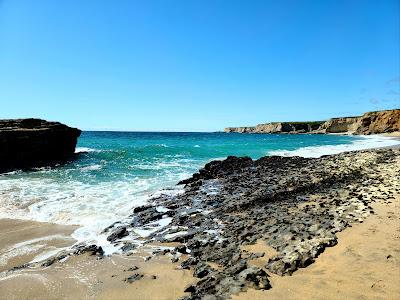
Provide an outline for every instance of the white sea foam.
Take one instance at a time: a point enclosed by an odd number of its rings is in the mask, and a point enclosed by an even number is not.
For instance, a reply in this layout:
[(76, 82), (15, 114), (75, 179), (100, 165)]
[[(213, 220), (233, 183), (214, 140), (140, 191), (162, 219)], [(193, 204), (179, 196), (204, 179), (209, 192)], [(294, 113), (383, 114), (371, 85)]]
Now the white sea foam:
[(64, 250), (66, 250), (70, 247), (64, 247), (60, 248), (52, 247), (52, 249), (50, 250), (45, 251), (34, 257), (31, 261), (31, 263), (40, 262), (41, 262), (55, 255)]
[(101, 152), (101, 150), (97, 149), (90, 148), (86, 147), (76, 147), (75, 153), (79, 153), (92, 152)]
[(298, 149), (294, 150), (276, 150), (267, 152), (270, 155), (274, 155), (290, 157), (295, 156), (314, 158), (320, 157), (324, 155), (329, 155), (341, 153), (350, 151), (361, 150), (384, 147), (392, 146), (400, 144), (400, 140), (389, 137), (377, 136), (360, 136), (350, 144), (331, 145), (319, 146), (314, 146), (302, 147)]
[(104, 228), (117, 221), (125, 218), (130, 213), (132, 208), (146, 203), (151, 182), (138, 179), (131, 182), (100, 182), (96, 184), (86, 184), (77, 181), (61, 182), (48, 178), (18, 178), (14, 179), (0, 180), (0, 189), (2, 196), (2, 204), (0, 208), (0, 217), (23, 219), (81, 226), (74, 232), (73, 237), (79, 241), (95, 242), (108, 249), (109, 244), (104, 236), (99, 234)]
[(81, 171), (91, 171), (100, 170), (102, 167), (102, 165), (96, 164), (94, 165), (86, 166), (81, 168)]
[(160, 220), (152, 222), (143, 227), (137, 228), (136, 227), (133, 231), (138, 235), (141, 237), (147, 237), (154, 232), (163, 228), (170, 224), (173, 218), (167, 217)]
[[(106, 254), (110, 254), (118, 250), (107, 241), (107, 234), (101, 234), (102, 230), (117, 221), (128, 222), (128, 217), (132, 212), (132, 208), (146, 204), (150, 197), (165, 194), (172, 196), (182, 192), (182, 186), (163, 190), (164, 186), (172, 185), (179, 180), (189, 176), (189, 173), (182, 172), (180, 173), (166, 172), (163, 177), (157, 177), (145, 178), (135, 177), (129, 180), (112, 181), (114, 180), (92, 182), (83, 180), (67, 180), (54, 177), (53, 173), (58, 174), (55, 169), (45, 169), (37, 172), (20, 176), (5, 176), (0, 178), (0, 218), (9, 218), (30, 220), (69, 225), (79, 225), (79, 228), (71, 235), (79, 242), (94, 243), (102, 247)], [(88, 171), (101, 169), (101, 165), (91, 165), (80, 169), (82, 176), (91, 176)], [(149, 234), (162, 227), (167, 220), (163, 220), (160, 224), (152, 224), (151, 228), (142, 229)], [(29, 251), (26, 247), (22, 251)]]
[(168, 239), (183, 235), (187, 234), (189, 232), (187, 231), (179, 231), (179, 232), (167, 234), (163, 237), (166, 239)]
[[(66, 236), (58, 235), (52, 235), (33, 239), (14, 244), (14, 245), (10, 246), (3, 250), (0, 254), (0, 265), (4, 265), (11, 259), (18, 256), (31, 254), (36, 252), (46, 247), (46, 242), (56, 239), (66, 239)], [(45, 258), (47, 251), (41, 254)]]

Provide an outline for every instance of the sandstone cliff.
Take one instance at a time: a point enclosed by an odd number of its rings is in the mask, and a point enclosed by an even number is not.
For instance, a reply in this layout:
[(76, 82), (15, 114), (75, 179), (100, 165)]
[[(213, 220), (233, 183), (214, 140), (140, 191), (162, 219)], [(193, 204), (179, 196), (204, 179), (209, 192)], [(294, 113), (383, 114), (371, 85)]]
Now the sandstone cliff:
[(314, 122), (276, 122), (261, 124), (259, 124), (253, 127), (233, 127), (225, 128), (224, 131), (227, 132), (251, 133), (306, 133), (318, 129), (320, 125), (324, 123), (323, 121), (316, 121)]
[(30, 167), (33, 166), (42, 166), (55, 161), (62, 161), (68, 159), (74, 154), (77, 140), (81, 132), (79, 129), (69, 127), (63, 124), (56, 122), (49, 122), (38, 119), (17, 119), (15, 120), (0, 120), (0, 171), (9, 169)]
[(334, 118), (329, 120), (322, 124), (318, 131), (324, 133), (337, 133), (360, 134), (366, 135), (373, 134), (387, 133), (396, 132), (400, 132), (400, 109), (394, 109), (396, 110), (391, 110), (372, 112), (365, 113), (364, 115), (356, 117)]
[(368, 112), (361, 116), (351, 117), (333, 118), (324, 122), (319, 121), (311, 122), (278, 122), (262, 124), (252, 127), (233, 127), (225, 128), (224, 132), (255, 133), (332, 133), (355, 134), (361, 134), (365, 135), (396, 132), (400, 132), (400, 109), (395, 109), (393, 110), (389, 110), (373, 112)]

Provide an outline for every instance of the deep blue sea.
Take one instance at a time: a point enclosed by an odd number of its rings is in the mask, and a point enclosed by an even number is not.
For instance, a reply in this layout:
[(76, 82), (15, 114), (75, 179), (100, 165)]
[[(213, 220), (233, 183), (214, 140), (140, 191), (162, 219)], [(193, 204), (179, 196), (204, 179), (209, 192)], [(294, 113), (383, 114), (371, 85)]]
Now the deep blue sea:
[(267, 155), (275, 155), (315, 157), (352, 150), (392, 145), (399, 142), (391, 139), (379, 137), (362, 137), (331, 135), (303, 135), (212, 133), (106, 132), (83, 132), (78, 143), (77, 150), (80, 154), (78, 160), (56, 168), (42, 168), (29, 172), (13, 172), (0, 176), (0, 217), (6, 217), (27, 219), (65, 224), (82, 225), (73, 235), (79, 240), (99, 239), (98, 234), (102, 229), (115, 221), (128, 216), (133, 207), (143, 204), (153, 195), (161, 190), (170, 193), (177, 192), (176, 183), (180, 180), (188, 177), (212, 159), (222, 159), (229, 155), (249, 156), (255, 159)]

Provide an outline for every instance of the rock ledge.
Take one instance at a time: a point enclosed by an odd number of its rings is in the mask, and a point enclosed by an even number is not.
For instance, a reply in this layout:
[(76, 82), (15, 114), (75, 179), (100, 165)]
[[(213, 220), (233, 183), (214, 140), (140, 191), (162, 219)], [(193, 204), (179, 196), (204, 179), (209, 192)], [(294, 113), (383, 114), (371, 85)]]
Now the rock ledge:
[(77, 140), (82, 131), (76, 128), (72, 128), (58, 122), (50, 122), (39, 119), (14, 119), (12, 120), (0, 120), (0, 171), (4, 171), (12, 169), (45, 166), (58, 161), (64, 161), (74, 156)]

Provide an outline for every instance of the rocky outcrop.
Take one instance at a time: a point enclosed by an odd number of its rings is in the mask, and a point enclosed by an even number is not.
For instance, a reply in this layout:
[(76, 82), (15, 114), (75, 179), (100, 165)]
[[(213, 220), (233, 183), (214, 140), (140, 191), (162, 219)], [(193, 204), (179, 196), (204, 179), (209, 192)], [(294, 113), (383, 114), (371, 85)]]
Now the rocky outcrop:
[(14, 120), (0, 120), (0, 171), (18, 168), (22, 168), (47, 165), (50, 163), (58, 161), (64, 161), (71, 157), (75, 152), (76, 143), (81, 131), (78, 129), (69, 127), (63, 124), (56, 122), (49, 122), (39, 119), (16, 119)]
[(338, 133), (361, 134), (367, 135), (372, 134), (389, 133), (399, 131), (400, 133), (400, 109), (394, 109), (396, 110), (391, 110), (372, 112), (365, 113), (364, 115), (356, 117), (338, 118), (334, 118), (329, 120), (322, 124), (318, 131), (324, 133)]
[(320, 126), (317, 131), (319, 133), (352, 133), (356, 132), (356, 131), (359, 126), (359, 118), (361, 117), (345, 117), (341, 118), (333, 118), (327, 121)]
[(261, 124), (259, 124), (253, 127), (229, 127), (224, 129), (224, 132), (252, 133), (307, 133), (317, 129), (325, 122), (321, 121), (315, 121), (313, 122), (276, 122)]
[(364, 135), (396, 132), (400, 132), (400, 109), (393, 109), (395, 110), (390, 110), (371, 112), (366, 113), (361, 116), (349, 117), (333, 118), (324, 122), (319, 121), (311, 122), (278, 122), (262, 124), (252, 127), (233, 127), (225, 128), (224, 132), (253, 133), (333, 133), (356, 134), (360, 134)]
[(224, 131), (225, 132), (232, 133), (230, 132), (245, 133), (254, 133), (255, 127), (227, 127), (229, 128), (225, 128)]
[[(231, 295), (250, 288), (263, 290), (271, 288), (268, 274), (288, 275), (313, 263), (326, 248), (337, 244), (337, 233), (366, 219), (373, 211), (372, 204), (376, 202), (385, 203), (392, 201), (400, 189), (400, 150), (381, 149), (352, 152), (312, 159), (308, 158), (271, 156), (253, 160), (248, 157), (229, 157), (223, 161), (211, 161), (191, 177), (179, 183), (185, 185), (183, 193), (161, 195), (151, 199), (148, 204), (134, 209), (130, 217), (108, 228), (109, 240), (128, 255), (138, 250), (134, 247), (126, 247), (128, 243), (140, 245), (143, 241), (170, 244), (177, 243), (175, 249), (157, 249), (152, 255), (168, 255), (172, 262), (179, 262), (182, 269), (190, 269), (198, 280), (184, 290), (191, 294), (182, 299), (188, 300), (207, 299), (230, 299)], [(259, 244), (257, 252), (247, 251), (249, 245)], [(151, 233), (143, 237), (138, 237), (136, 230)], [(156, 221), (160, 224), (167, 221), (167, 226), (155, 225)]]

